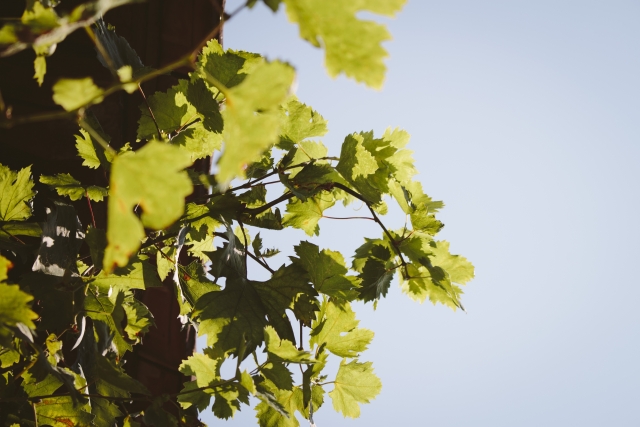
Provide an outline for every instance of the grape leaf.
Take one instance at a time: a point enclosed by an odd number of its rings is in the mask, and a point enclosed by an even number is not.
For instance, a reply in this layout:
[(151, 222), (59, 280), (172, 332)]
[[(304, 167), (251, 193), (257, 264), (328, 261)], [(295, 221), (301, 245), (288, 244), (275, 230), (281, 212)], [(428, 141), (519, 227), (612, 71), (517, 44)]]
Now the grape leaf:
[(123, 416), (116, 404), (106, 399), (95, 397), (91, 399), (91, 412), (94, 417), (93, 425), (100, 426), (109, 426), (116, 425), (116, 418)]
[(30, 201), (37, 194), (33, 190), (34, 183), (31, 179), (31, 166), (22, 169), (17, 173), (12, 171), (7, 167), (0, 164), (0, 221), (24, 220), (30, 217), (32, 213)]
[(83, 160), (83, 165), (93, 169), (96, 169), (102, 165), (107, 167), (109, 163), (106, 158), (100, 147), (97, 147), (89, 133), (83, 129), (79, 129), (80, 135), (75, 135), (76, 143), (76, 147), (78, 154)]
[(181, 393), (177, 397), (177, 401), (183, 409), (187, 409), (193, 406), (195, 406), (199, 412), (201, 412), (208, 408), (210, 404), (211, 395), (203, 391), (197, 390), (199, 388), (196, 381), (185, 382)]
[(272, 382), (277, 389), (284, 390), (291, 390), (293, 387), (293, 383), (292, 374), (282, 362), (276, 361), (271, 361), (273, 362), (266, 363), (261, 370), (262, 375), (267, 379)]
[(355, 299), (358, 295), (357, 287), (354, 282), (355, 278), (346, 276), (347, 270), (343, 256), (338, 252), (331, 251), (326, 249), (320, 251), (318, 246), (303, 240), (299, 245), (294, 247), (296, 253), (299, 257), (290, 257), (293, 262), (299, 264), (307, 271), (316, 291), (323, 293), (332, 297), (343, 299), (349, 301)]
[(290, 265), (282, 267), (274, 273), (271, 279), (265, 282), (251, 281), (234, 274), (227, 273), (225, 288), (220, 291), (210, 292), (202, 296), (196, 303), (193, 316), (200, 319), (200, 335), (207, 334), (207, 346), (217, 346), (224, 351), (237, 351), (242, 340), (247, 340), (246, 354), (250, 354), (263, 340), (263, 329), (268, 323), (274, 327), (280, 337), (295, 342), (295, 338), (285, 310), (290, 309), (298, 316), (312, 316), (315, 308), (312, 304), (300, 310), (296, 305), (300, 294), (314, 296), (315, 292), (306, 279), (306, 272), (298, 267)]
[(314, 235), (319, 235), (319, 230), (318, 221), (322, 218), (324, 210), (332, 207), (335, 203), (334, 197), (329, 193), (321, 193), (309, 198), (304, 202), (294, 197), (286, 206), (287, 213), (283, 219), (284, 225), (304, 230), (306, 234), (310, 236)]
[(321, 136), (325, 135), (328, 131), (327, 122), (322, 116), (310, 107), (300, 102), (295, 96), (291, 96), (289, 100), (282, 105), (286, 118), (280, 130), (280, 139), (278, 143), (278, 148), (287, 149), (293, 148), (294, 144), (298, 143), (307, 138)]
[(126, 294), (123, 303), (123, 307), (127, 319), (127, 323), (124, 330), (127, 334), (129, 339), (138, 343), (141, 341), (141, 337), (149, 331), (150, 327), (155, 325), (153, 316), (149, 310), (144, 304), (137, 300), (130, 294)]
[(147, 289), (153, 287), (161, 287), (162, 283), (156, 273), (156, 269), (148, 261), (137, 258), (125, 267), (115, 269), (112, 273), (108, 273), (101, 271), (91, 283), (101, 289), (129, 290), (132, 289)]
[(329, 73), (333, 78), (342, 72), (359, 82), (363, 82), (372, 88), (381, 88), (386, 68), (383, 61), (387, 54), (380, 44), (391, 37), (385, 26), (372, 21), (358, 19), (357, 14), (366, 11), (387, 16), (392, 16), (401, 9), (406, 0), (391, 0), (387, 1), (369, 0), (350, 1), (334, 0), (284, 0), (289, 20), (299, 24), (301, 37), (317, 47), (325, 47), (325, 64)]
[(22, 291), (18, 285), (8, 285), (0, 282), (0, 346), (9, 347), (12, 333), (8, 327), (14, 327), (21, 323), (31, 329), (35, 329), (35, 325), (32, 321), (40, 317), (30, 309), (29, 304), (34, 297)]
[[(225, 51), (217, 40), (213, 39), (206, 45), (198, 59), (197, 66), (198, 73), (193, 73), (191, 76), (192, 80), (199, 78), (205, 73), (211, 76), (227, 88), (232, 88), (242, 83), (247, 76), (255, 70), (255, 68), (264, 63), (264, 58), (257, 54), (241, 51), (236, 51), (229, 49)], [(224, 94), (217, 88), (209, 83), (207, 85), (219, 101), (224, 98)]]
[(36, 411), (39, 423), (45, 425), (49, 425), (53, 427), (68, 427), (72, 425), (78, 427), (91, 427), (93, 424), (94, 417), (90, 412), (89, 405), (79, 405), (74, 402), (70, 396), (59, 396), (46, 398), (35, 404)]
[(217, 177), (219, 183), (225, 187), (233, 178), (241, 175), (243, 170), (247, 165), (260, 159), (262, 153), (277, 142), (281, 120), (278, 108), (288, 95), (294, 78), (294, 71), (292, 67), (284, 63), (277, 61), (258, 65), (240, 84), (226, 91), (226, 104), (223, 112), (224, 124), (223, 136), (225, 143), (225, 149), (218, 163), (219, 170)]
[[(403, 148), (407, 143), (409, 136), (405, 131), (387, 129), (382, 138), (375, 139), (372, 132), (355, 133), (346, 137), (342, 147), (340, 160), (335, 169), (371, 203), (376, 204), (381, 201), (381, 196), (393, 192), (398, 193), (399, 189), (393, 185), (394, 181), (407, 186), (411, 184), (411, 177), (416, 173), (410, 151)], [(399, 195), (395, 194), (398, 200)]]
[(182, 362), (179, 369), (184, 375), (196, 377), (196, 384), (198, 388), (208, 386), (220, 380), (220, 368), (221, 360), (209, 357), (202, 353), (195, 353), (186, 360)]
[(360, 363), (356, 359), (348, 363), (343, 359), (340, 365), (334, 384), (334, 389), (328, 394), (332, 399), (334, 409), (338, 412), (342, 413), (345, 417), (356, 418), (360, 416), (360, 410), (359, 403), (368, 403), (378, 395), (382, 386), (380, 379), (374, 374), (371, 362)]
[(0, 282), (1, 282), (5, 281), (8, 277), (8, 271), (13, 267), (13, 263), (4, 257), (0, 255)]
[(122, 398), (130, 397), (131, 392), (148, 396), (151, 394), (145, 386), (125, 373), (121, 366), (117, 366), (107, 358), (99, 354), (95, 356), (96, 389), (100, 395), (107, 397)]
[[(108, 210), (107, 246), (103, 263), (105, 270), (110, 271), (117, 265), (122, 266), (126, 265), (130, 256), (139, 248), (141, 240), (145, 237), (144, 228), (161, 229), (168, 226), (182, 215), (184, 207), (184, 199), (192, 190), (192, 185), (186, 172), (180, 171), (191, 164), (188, 154), (173, 146), (154, 141), (149, 143), (135, 153), (126, 153), (117, 156), (112, 164)], [(138, 205), (142, 208), (141, 222), (134, 213), (133, 208)]]
[(124, 299), (124, 295), (120, 290), (111, 291), (108, 287), (105, 293), (95, 286), (89, 285), (84, 303), (84, 308), (87, 316), (96, 321), (100, 321), (106, 325), (113, 337), (113, 343), (119, 355), (122, 356), (127, 351), (132, 351), (131, 344), (125, 340), (122, 325), (125, 315), (122, 305)]
[(55, 103), (61, 106), (67, 111), (72, 111), (80, 108), (86, 106), (102, 102), (104, 94), (103, 90), (96, 86), (90, 77), (79, 79), (61, 79), (56, 82), (53, 87), (53, 99)]
[(280, 339), (275, 329), (268, 325), (264, 330), (264, 337), (266, 350), (274, 360), (290, 363), (313, 363), (314, 361), (310, 353), (306, 351), (299, 350), (294, 346), (292, 342), (286, 339)]
[(327, 349), (338, 356), (345, 357), (358, 357), (359, 353), (365, 350), (373, 338), (374, 333), (368, 329), (358, 328), (359, 321), (355, 317), (355, 312), (353, 312), (349, 303), (336, 304), (329, 301), (322, 305), (320, 314), (312, 329), (310, 343), (320, 346), (325, 345)]
[(55, 176), (50, 176), (40, 175), (40, 182), (48, 185), (56, 190), (59, 195), (63, 196), (67, 196), (73, 201), (79, 200), (86, 195), (90, 200), (97, 201), (103, 201), (104, 197), (107, 196), (107, 191), (104, 187), (93, 186), (85, 187), (78, 181), (69, 174), (59, 174)]
[[(180, 80), (178, 84), (169, 89), (166, 93), (158, 92), (147, 99), (149, 106), (145, 104), (140, 106), (141, 115), (137, 135), (138, 140), (142, 140), (158, 138), (156, 124), (164, 136), (173, 133), (170, 143), (183, 147), (190, 155), (192, 160), (203, 158), (211, 155), (216, 150), (220, 149), (222, 144), (222, 130), (223, 126), (218, 104), (201, 79), (192, 82), (185, 80)], [(149, 109), (153, 112), (153, 118)]]
[(454, 255), (450, 254), (449, 249), (450, 244), (446, 241), (437, 241), (432, 243), (431, 252), (432, 263), (441, 268), (447, 272), (452, 282), (458, 283), (463, 285), (474, 278), (474, 267), (466, 258), (459, 255)]

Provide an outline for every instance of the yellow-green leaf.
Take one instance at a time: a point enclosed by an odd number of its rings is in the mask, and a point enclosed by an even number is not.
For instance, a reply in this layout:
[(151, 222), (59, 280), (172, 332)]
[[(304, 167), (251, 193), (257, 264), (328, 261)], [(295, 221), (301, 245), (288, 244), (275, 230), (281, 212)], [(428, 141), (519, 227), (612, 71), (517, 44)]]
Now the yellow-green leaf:
[[(144, 228), (162, 229), (179, 219), (184, 210), (184, 198), (192, 192), (192, 185), (187, 173), (182, 170), (191, 164), (190, 156), (184, 151), (176, 147), (156, 141), (152, 141), (135, 153), (125, 153), (117, 156), (112, 163), (110, 183), (110, 197), (108, 207), (108, 221), (107, 235), (108, 245), (105, 251), (104, 268), (110, 272), (116, 265), (124, 266), (140, 246), (141, 240), (145, 237)], [(139, 220), (133, 210), (138, 205), (142, 213)]]

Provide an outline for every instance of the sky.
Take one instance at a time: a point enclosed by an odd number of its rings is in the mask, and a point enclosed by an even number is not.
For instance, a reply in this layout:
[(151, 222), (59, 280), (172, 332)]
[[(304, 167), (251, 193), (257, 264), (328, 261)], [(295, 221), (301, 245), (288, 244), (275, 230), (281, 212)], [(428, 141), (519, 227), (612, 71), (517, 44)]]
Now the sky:
[[(471, 427), (640, 425), (640, 311), (635, 307), (640, 296), (636, 270), (640, 257), (639, 195), (640, 169), (640, 3), (636, 1), (542, 0), (534, 1), (410, 0), (396, 19), (383, 19), (394, 39), (386, 43), (388, 72), (383, 91), (374, 91), (343, 77), (332, 80), (323, 68), (323, 52), (299, 39), (296, 25), (289, 23), (283, 10), (274, 15), (263, 4), (241, 13), (225, 26), (224, 47), (255, 52), (292, 63), (298, 71), (298, 97), (328, 119), (330, 131), (322, 140), (336, 156), (346, 134), (372, 130), (379, 137), (388, 126), (404, 128), (412, 135), (410, 144), (425, 192), (446, 205), (438, 217), (447, 225), (438, 236), (451, 242), (451, 250), (468, 258), (476, 266), (476, 278), (465, 287), (463, 300), (467, 313), (415, 302), (401, 292), (396, 281), (375, 312), (370, 305), (355, 306), (362, 326), (375, 331), (375, 339), (361, 359), (372, 361), (383, 384), (382, 392), (370, 405), (363, 405), (360, 419), (346, 419), (333, 411), (329, 397), (315, 417), (317, 427), (412, 425)], [(348, 261), (365, 237), (378, 237), (381, 231), (368, 222), (324, 220), (320, 222), (321, 236), (309, 240), (322, 247), (340, 251)], [(294, 231), (285, 238), (262, 232), (266, 246), (290, 247), (306, 235)], [(254, 412), (246, 406), (227, 426), (255, 425)], [(394, 210), (383, 220), (393, 229), (403, 226), (404, 217)], [(223, 423), (207, 414), (209, 424)], [(240, 2), (228, 0), (229, 11)]]

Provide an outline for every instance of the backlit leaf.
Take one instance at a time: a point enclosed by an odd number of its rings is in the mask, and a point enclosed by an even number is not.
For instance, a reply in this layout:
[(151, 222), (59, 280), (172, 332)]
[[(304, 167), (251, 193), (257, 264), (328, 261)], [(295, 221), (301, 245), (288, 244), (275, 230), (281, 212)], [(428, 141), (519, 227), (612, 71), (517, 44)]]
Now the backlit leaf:
[[(110, 272), (116, 265), (123, 266), (127, 264), (128, 260), (139, 247), (141, 240), (145, 237), (144, 228), (161, 229), (168, 226), (182, 215), (184, 208), (184, 199), (193, 189), (187, 173), (182, 170), (191, 163), (189, 155), (177, 148), (153, 140), (134, 154), (128, 153), (117, 156), (112, 165), (110, 184), (110, 197), (108, 207), (108, 224), (107, 233), (108, 245), (105, 252), (104, 268)], [(139, 205), (142, 211), (140, 221), (132, 210)]]

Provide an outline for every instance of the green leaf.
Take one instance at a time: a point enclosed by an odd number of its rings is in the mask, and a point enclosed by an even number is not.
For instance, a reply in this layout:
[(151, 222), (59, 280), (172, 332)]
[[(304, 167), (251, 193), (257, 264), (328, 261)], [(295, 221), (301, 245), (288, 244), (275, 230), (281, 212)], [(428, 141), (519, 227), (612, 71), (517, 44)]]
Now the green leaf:
[(284, 0), (289, 20), (299, 24), (301, 37), (317, 47), (325, 47), (325, 64), (330, 75), (334, 77), (341, 73), (375, 88), (381, 88), (384, 78), (386, 68), (383, 61), (387, 54), (380, 44), (391, 37), (385, 26), (372, 21), (357, 19), (360, 12), (370, 12), (391, 17), (402, 8), (406, 0), (391, 0), (387, 1), (371, 0), (348, 1), (336, 0)]
[(319, 229), (318, 222), (323, 216), (323, 211), (335, 205), (335, 198), (329, 193), (323, 192), (312, 197), (303, 202), (296, 198), (294, 198), (288, 203), (286, 208), (287, 212), (283, 219), (284, 225), (304, 230), (306, 234), (310, 236), (314, 235), (319, 235)]
[[(178, 84), (169, 89), (166, 93), (158, 92), (148, 98), (149, 108), (146, 103), (140, 106), (141, 116), (137, 136), (138, 140), (158, 139), (158, 129), (163, 133), (162, 137), (171, 134), (171, 144), (183, 147), (189, 154), (193, 160), (211, 156), (214, 151), (221, 148), (223, 123), (218, 104), (201, 79), (191, 82), (181, 79)], [(152, 118), (149, 107), (154, 114)]]
[(296, 144), (305, 139), (324, 135), (328, 132), (327, 122), (322, 116), (310, 107), (300, 102), (295, 96), (291, 96), (289, 100), (283, 104), (282, 108), (285, 114), (286, 118), (280, 130), (280, 140), (277, 147), (284, 149), (291, 149)]
[(102, 269), (102, 263), (104, 256), (104, 252), (107, 245), (107, 241), (106, 234), (105, 230), (89, 226), (86, 233), (85, 240), (89, 247), (92, 261), (95, 267), (100, 270)]
[(30, 372), (26, 372), (23, 376), (24, 380), (22, 387), (25, 393), (30, 397), (51, 395), (63, 385), (63, 382), (55, 376), (50, 374), (46, 375), (45, 378), (38, 381)]
[[(185, 152), (173, 146), (154, 141), (149, 143), (134, 154), (128, 153), (117, 156), (112, 165), (110, 184), (110, 195), (108, 207), (108, 220), (107, 237), (109, 243), (105, 251), (104, 266), (105, 270), (111, 271), (115, 265), (124, 266), (139, 247), (141, 240), (145, 237), (144, 228), (163, 229), (182, 216), (184, 208), (184, 198), (192, 192), (192, 186), (188, 176), (182, 169), (190, 165), (191, 161)], [(138, 204), (142, 208), (141, 222), (132, 210)]]
[(315, 322), (311, 334), (310, 343), (320, 346), (325, 345), (328, 350), (338, 356), (345, 357), (358, 357), (359, 353), (365, 350), (373, 338), (374, 333), (368, 329), (358, 328), (359, 321), (355, 317), (355, 312), (353, 312), (349, 303), (336, 304), (330, 301), (324, 303), (321, 309), (319, 320)]
[(34, 61), (34, 78), (37, 82), (40, 87), (44, 81), (44, 78), (46, 74), (46, 60), (45, 56), (37, 55)]
[(10, 346), (10, 340), (12, 333), (8, 327), (15, 327), (22, 324), (31, 329), (35, 329), (35, 325), (32, 321), (40, 317), (30, 309), (29, 303), (33, 300), (33, 296), (21, 291), (19, 285), (8, 285), (0, 282), (0, 345), (7, 347)]
[(155, 324), (153, 316), (146, 305), (135, 299), (132, 295), (127, 294), (123, 303), (123, 306), (127, 320), (127, 323), (124, 330), (127, 334), (129, 339), (136, 342), (136, 344), (142, 342), (142, 336), (148, 332), (151, 327), (156, 325)]
[(296, 410), (303, 410), (303, 403), (302, 390), (296, 387), (291, 390), (275, 390), (274, 394), (276, 401), (283, 409), (277, 408), (263, 400), (264, 401), (256, 406), (256, 417), (261, 427), (298, 427), (299, 423), (294, 415)]
[(181, 292), (190, 306), (193, 307), (202, 296), (210, 292), (220, 290), (220, 286), (214, 283), (208, 278), (201, 262), (197, 261), (193, 261), (189, 265), (182, 267), (179, 273)]
[[(255, 70), (255, 68), (264, 63), (264, 58), (257, 54), (241, 51), (236, 51), (229, 49), (225, 51), (216, 39), (212, 39), (202, 51), (197, 63), (197, 69), (201, 72), (192, 74), (192, 80), (198, 78), (203, 72), (211, 76), (227, 88), (232, 88), (242, 83), (247, 76)], [(206, 84), (214, 94), (218, 100), (222, 100), (224, 96), (219, 89), (209, 83)]]
[(28, 223), (20, 221), (16, 221), (14, 222), (0, 222), (0, 242), (15, 242), (16, 240), (14, 236), (19, 236), (40, 237), (42, 234), (42, 229), (38, 223)]
[(220, 381), (220, 370), (221, 360), (209, 357), (202, 353), (195, 353), (186, 360), (182, 362), (179, 369), (184, 375), (196, 377), (196, 384), (198, 388), (205, 387)]
[(162, 283), (159, 278), (154, 267), (147, 261), (136, 258), (128, 266), (117, 269), (111, 273), (107, 273), (102, 270), (91, 283), (101, 289), (127, 290), (134, 289), (147, 289), (153, 287), (161, 287)]
[(271, 361), (273, 362), (266, 363), (261, 370), (262, 375), (267, 379), (273, 383), (275, 387), (281, 390), (291, 390), (293, 386), (292, 372), (281, 362), (277, 361)]
[(55, 176), (50, 176), (40, 175), (40, 182), (48, 185), (56, 190), (59, 195), (64, 196), (68, 196), (73, 202), (87, 196), (90, 200), (97, 201), (102, 201), (108, 194), (106, 189), (101, 187), (95, 186), (84, 187), (80, 182), (75, 179), (69, 174), (59, 174)]
[(31, 179), (31, 166), (22, 169), (17, 173), (12, 171), (7, 167), (0, 164), (0, 221), (24, 220), (30, 217), (32, 213), (30, 201), (37, 194), (33, 190), (34, 183)]
[(91, 399), (91, 412), (94, 416), (94, 425), (99, 426), (111, 426), (116, 425), (116, 418), (123, 416), (116, 404), (106, 399), (95, 397)]
[(295, 338), (285, 310), (290, 309), (298, 316), (312, 316), (315, 306), (311, 305), (300, 308), (295, 305), (303, 295), (314, 296), (315, 292), (306, 279), (306, 273), (298, 267), (291, 265), (286, 267), (282, 267), (274, 273), (271, 279), (265, 282), (250, 281), (227, 272), (225, 288), (220, 291), (207, 293), (199, 299), (192, 315), (200, 320), (200, 335), (207, 334), (207, 342), (210, 347), (215, 345), (223, 351), (237, 351), (244, 339), (247, 343), (246, 354), (250, 354), (263, 340), (263, 329), (268, 323), (274, 327), (279, 336), (294, 342)]
[(96, 321), (100, 321), (106, 325), (113, 336), (113, 343), (119, 355), (122, 356), (127, 351), (132, 351), (131, 344), (125, 340), (122, 325), (125, 315), (123, 307), (124, 294), (117, 289), (112, 291), (108, 287), (104, 293), (95, 286), (89, 285), (84, 303), (84, 308), (87, 316)]
[(117, 366), (114, 362), (101, 355), (96, 355), (96, 363), (95, 367), (96, 379), (96, 389), (99, 394), (105, 397), (122, 398), (129, 398), (131, 393), (135, 393), (149, 396), (150, 393), (145, 386), (125, 373), (121, 366)]
[(211, 395), (203, 391), (195, 391), (199, 388), (196, 381), (185, 382), (181, 394), (177, 395), (177, 400), (183, 409), (187, 409), (193, 406), (195, 406), (199, 412), (202, 412), (210, 406)]
[(318, 246), (303, 240), (299, 245), (294, 247), (296, 253), (299, 257), (290, 257), (293, 262), (300, 265), (307, 271), (316, 291), (332, 297), (343, 299), (349, 301), (355, 299), (358, 295), (357, 287), (354, 283), (354, 277), (345, 276), (348, 271), (342, 254), (326, 249), (320, 251)]
[(162, 408), (162, 405), (166, 399), (166, 397), (159, 397), (154, 400), (153, 403), (144, 410), (144, 418), (143, 418), (145, 425), (157, 427), (178, 427), (178, 422), (174, 416)]
[(13, 263), (4, 257), (0, 255), (0, 282), (1, 282), (5, 281), (8, 277), (8, 270), (9, 270), (13, 267)]
[(264, 337), (266, 348), (266, 350), (274, 360), (291, 363), (313, 363), (314, 361), (310, 353), (306, 351), (298, 350), (291, 341), (284, 339), (280, 339), (275, 329), (268, 325), (264, 330)]
[(91, 427), (93, 424), (94, 416), (88, 412), (89, 408), (76, 404), (70, 396), (60, 396), (43, 399), (35, 405), (38, 421), (42, 425), (49, 425), (53, 427), (67, 427), (71, 426), (78, 427)]
[(212, 405), (212, 409), (215, 416), (222, 419), (228, 419), (234, 416), (236, 411), (240, 409), (240, 402), (247, 404), (249, 404), (248, 393), (244, 387), (240, 387), (236, 382), (219, 387), (216, 391), (214, 404)]
[(450, 244), (446, 241), (438, 241), (432, 243), (431, 254), (432, 252), (431, 259), (433, 264), (443, 269), (449, 276), (452, 282), (458, 283), (463, 285), (474, 278), (474, 266), (463, 256), (450, 254), (449, 249)]
[(225, 149), (218, 163), (219, 170), (217, 177), (220, 184), (226, 186), (234, 177), (241, 176), (245, 167), (261, 158), (263, 152), (268, 149), (278, 141), (278, 135), (281, 122), (281, 117), (278, 108), (288, 95), (294, 78), (294, 71), (292, 67), (284, 63), (277, 61), (258, 65), (249, 76), (244, 79), (238, 86), (226, 90), (226, 104), (223, 112), (224, 124), (223, 136), (225, 143)]
[(83, 129), (79, 129), (80, 135), (75, 135), (76, 143), (76, 147), (78, 154), (83, 160), (83, 165), (93, 169), (96, 169), (102, 165), (107, 167), (108, 163), (103, 153), (98, 150), (103, 150), (102, 147), (97, 147), (96, 143), (94, 143), (89, 133)]
[(53, 85), (53, 99), (55, 103), (61, 106), (67, 111), (72, 111), (83, 107), (102, 102), (104, 93), (103, 90), (96, 86), (90, 77), (79, 79), (61, 79)]
[(380, 379), (374, 374), (371, 362), (360, 363), (356, 359), (346, 364), (346, 359), (342, 359), (334, 384), (334, 390), (328, 393), (332, 399), (334, 409), (338, 412), (342, 413), (344, 417), (357, 418), (360, 416), (360, 403), (368, 403), (380, 393), (382, 385)]

